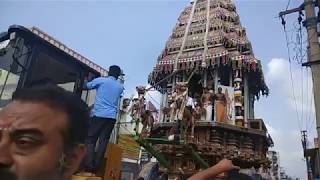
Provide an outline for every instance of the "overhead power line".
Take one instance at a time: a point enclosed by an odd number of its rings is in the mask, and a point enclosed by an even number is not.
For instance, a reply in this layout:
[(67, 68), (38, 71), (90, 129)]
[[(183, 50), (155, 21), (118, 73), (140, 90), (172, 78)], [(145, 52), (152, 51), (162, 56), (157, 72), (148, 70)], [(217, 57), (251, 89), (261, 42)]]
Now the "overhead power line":
[(285, 34), (287, 50), (288, 57), (289, 63), (290, 77), (292, 93), (294, 100), (296, 114), (296, 118), (299, 130), (301, 131), (302, 130), (299, 113), (298, 111), (297, 100), (296, 98), (294, 85), (293, 78), (292, 70), (291, 57), (289, 44), (288, 35), (286, 29), (286, 20), (285, 22), (284, 17), (281, 17), (283, 28)]
[(287, 11), (290, 5), (291, 1), (292, 0), (288, 0), (287, 7), (286, 5), (286, 9)]

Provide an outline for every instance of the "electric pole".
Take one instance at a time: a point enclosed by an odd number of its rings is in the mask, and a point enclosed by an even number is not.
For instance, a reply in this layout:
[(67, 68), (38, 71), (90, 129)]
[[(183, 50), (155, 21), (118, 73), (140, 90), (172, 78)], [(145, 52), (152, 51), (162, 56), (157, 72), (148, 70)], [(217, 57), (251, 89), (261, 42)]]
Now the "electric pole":
[[(305, 11), (305, 18), (304, 25), (307, 31), (308, 41), (308, 61), (302, 64), (303, 66), (307, 66), (311, 68), (312, 77), (313, 83), (313, 87), (315, 107), (316, 119), (316, 126), (318, 138), (320, 137), (320, 51), (317, 28), (318, 18), (316, 15), (315, 6), (316, 5), (320, 8), (320, 0), (304, 0), (304, 3), (298, 7), (293, 9), (284, 11), (279, 13), (279, 15), (282, 19), (284, 15), (289, 14), (296, 12), (300, 12)], [(316, 158), (320, 158), (320, 153), (318, 148)], [(309, 174), (309, 167), (308, 169), (308, 176)], [(308, 156), (307, 159), (308, 164)], [(319, 168), (317, 171), (319, 172)]]
[(315, 2), (312, 1), (314, 0), (305, 0), (304, 2), (306, 19), (305, 22), (305, 26), (307, 30), (309, 47), (308, 48), (308, 62), (307, 62), (302, 65), (309, 66), (310, 66), (312, 74), (314, 93), (315, 111), (316, 115), (316, 119), (317, 131), (318, 137), (320, 137), (320, 50), (318, 38), (317, 26), (318, 18), (316, 17), (315, 10)]
[[(305, 26), (307, 30), (309, 47), (308, 48), (308, 62), (307, 62), (302, 65), (309, 66), (310, 66), (311, 70), (313, 83), (314, 98), (315, 106), (316, 120), (316, 124), (318, 139), (320, 136), (320, 50), (318, 38), (318, 33), (317, 28), (318, 18), (316, 17), (315, 10), (315, 3), (311, 0), (305, 0), (304, 3), (305, 7), (305, 11), (306, 17)], [(316, 158), (320, 159), (320, 152), (318, 148)], [(319, 172), (319, 165), (318, 168), (317, 172)], [(317, 2), (318, 6), (319, 8), (319, 4)], [(307, 159), (308, 161), (308, 157), (306, 157)]]
[[(307, 172), (308, 176), (308, 180), (313, 180), (313, 176), (312, 171), (310, 164), (310, 160), (308, 156), (305, 156), (306, 160)], [(304, 152), (307, 148), (307, 131), (303, 130), (305, 131), (301, 131), (301, 133), (302, 139), (301, 139)]]

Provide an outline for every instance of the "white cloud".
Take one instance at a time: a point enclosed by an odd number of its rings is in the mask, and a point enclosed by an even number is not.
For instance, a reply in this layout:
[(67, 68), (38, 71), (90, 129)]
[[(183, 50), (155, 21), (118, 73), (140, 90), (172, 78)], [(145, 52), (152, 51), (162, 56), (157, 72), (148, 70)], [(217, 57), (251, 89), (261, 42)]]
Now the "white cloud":
[[(302, 114), (310, 113), (314, 114), (314, 107), (313, 103), (312, 88), (312, 81), (310, 71), (309, 71), (300, 65), (293, 63), (291, 65), (291, 72), (290, 71), (290, 64), (287, 60), (278, 58), (274, 58), (267, 65), (268, 69), (266, 74), (266, 78), (271, 88), (271, 93), (274, 86), (280, 87), (285, 99), (290, 106), (294, 111), (298, 111), (300, 117), (301, 119)], [(291, 79), (291, 73), (292, 77), (293, 85)]]
[[(264, 117), (269, 122), (273, 122), (266, 125), (274, 141), (275, 145), (273, 149), (279, 152), (280, 156), (280, 166), (284, 167), (289, 175), (305, 178), (306, 173), (306, 169), (301, 142), (301, 136), (298, 127), (292, 124), (297, 124), (297, 115), (300, 123), (300, 128), (304, 129), (308, 129), (306, 119), (309, 115), (312, 119), (314, 116), (314, 108), (312, 92), (312, 84), (310, 72), (303, 67), (303, 71), (300, 64), (292, 63), (290, 72), (290, 64), (287, 60), (279, 58), (272, 58), (266, 66), (266, 72), (265, 77), (271, 91), (271, 98), (266, 100), (260, 104), (259, 103), (260, 113), (264, 112)], [(314, 125), (308, 128), (312, 127), (309, 132), (309, 140), (312, 140), (315, 135)], [(291, 72), (292, 76), (293, 81), (291, 81)], [(280, 114), (273, 114), (275, 113), (282, 113)]]
[(278, 79), (282, 79), (283, 77), (282, 75), (290, 72), (288, 71), (287, 67), (287, 63), (286, 60), (282, 59), (273, 58), (270, 62), (269, 62), (267, 66), (268, 68), (267, 77), (271, 79), (277, 80)]
[(288, 130), (278, 129), (267, 124), (267, 127), (271, 136), (273, 137), (274, 142), (276, 146), (270, 149), (279, 152), (280, 158), (280, 166), (285, 168), (286, 171), (289, 175), (296, 176), (304, 177), (304, 175), (306, 171), (305, 160), (304, 160), (302, 148), (300, 138), (300, 132), (297, 130)]

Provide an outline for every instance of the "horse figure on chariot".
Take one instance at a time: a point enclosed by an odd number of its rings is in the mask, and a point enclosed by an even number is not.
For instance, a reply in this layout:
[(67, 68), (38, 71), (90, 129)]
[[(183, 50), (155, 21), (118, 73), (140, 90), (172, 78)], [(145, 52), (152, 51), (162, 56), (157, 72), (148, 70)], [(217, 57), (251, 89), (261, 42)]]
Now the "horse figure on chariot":
[(175, 91), (169, 98), (169, 104), (170, 114), (169, 116), (170, 122), (177, 122), (177, 126), (173, 126), (171, 130), (170, 129), (170, 134), (168, 138), (169, 140), (173, 140), (174, 138), (174, 134), (175, 134), (180, 130), (184, 138), (187, 138), (187, 133), (190, 127), (191, 129), (191, 137), (195, 136), (194, 135), (194, 118), (192, 114), (192, 110), (186, 108), (188, 96), (188, 83), (186, 82), (177, 82)]
[(133, 104), (130, 111), (131, 112), (131, 116), (135, 124), (135, 128), (134, 129), (137, 136), (139, 133), (139, 124), (142, 123), (142, 129), (140, 135), (140, 137), (143, 137), (147, 135), (151, 130), (153, 126), (154, 120), (154, 118), (151, 111), (146, 109), (146, 106), (145, 95), (147, 91), (145, 86), (137, 86), (136, 89), (138, 95), (137, 98), (133, 98)]

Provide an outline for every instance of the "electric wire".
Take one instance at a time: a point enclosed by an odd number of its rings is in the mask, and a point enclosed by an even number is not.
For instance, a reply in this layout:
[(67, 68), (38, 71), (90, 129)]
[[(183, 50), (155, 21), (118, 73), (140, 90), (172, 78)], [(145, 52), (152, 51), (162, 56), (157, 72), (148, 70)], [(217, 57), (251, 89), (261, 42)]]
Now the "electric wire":
[[(308, 69), (305, 70), (306, 78), (304, 78), (305, 76), (303, 70), (304, 72), (304, 69), (302, 65), (301, 68), (301, 79), (302, 83), (301, 90), (301, 106), (302, 104), (301, 111), (301, 117), (302, 123), (305, 122), (305, 129), (309, 132), (312, 125), (311, 118), (312, 106), (310, 102), (309, 104), (309, 100), (313, 98), (309, 96), (310, 89), (309, 86), (309, 77), (310, 75)], [(304, 41), (304, 37), (302, 31), (302, 19), (303, 13), (301, 12), (299, 13), (298, 22), (298, 26), (294, 26), (297, 31), (297, 41), (296, 46), (299, 46), (295, 49), (299, 49), (296, 51), (296, 55), (298, 64), (301, 64), (307, 60), (306, 57), (308, 51), (302, 47), (305, 46), (303, 45), (307, 46), (307, 41)], [(305, 94), (307, 95), (305, 97), (304, 93)]]
[[(305, 88), (304, 83), (304, 68), (305, 67), (301, 66), (301, 79), (302, 83), (301, 90), (301, 102), (302, 100), (301, 107), (302, 105), (301, 110), (301, 120), (303, 124), (305, 118), (304, 117), (304, 108), (305, 110), (304, 103), (304, 86)], [(299, 57), (298, 62), (302, 64), (303, 63), (302, 50), (302, 28), (300, 20), (299, 22), (300, 26), (299, 27), (299, 34), (298, 32), (299, 41), (298, 41), (300, 46), (299, 51), (300, 59)], [(307, 121), (305, 121), (306, 126), (305, 126), (307, 129)], [(308, 92), (308, 89), (307, 90)]]
[(292, 0), (288, 0), (287, 6), (286, 7), (286, 11), (287, 11), (290, 5), (291, 1)]
[(307, 131), (311, 130), (309, 128), (310, 125), (309, 116), (311, 112), (309, 105), (309, 90), (310, 92), (309, 85), (309, 76), (308, 69), (306, 69), (306, 118), (305, 116), (306, 123), (306, 127)]
[[(297, 35), (298, 37), (298, 41), (299, 49), (297, 62), (302, 64), (303, 63), (302, 50), (302, 23), (301, 25), (302, 18), (300, 14), (298, 19), (299, 25), (299, 27)], [(301, 91), (301, 107), (301, 118), (302, 124), (304, 121), (304, 89), (304, 67), (302, 66), (300, 66), (301, 72), (301, 84), (302, 82)], [(305, 121), (306, 126), (305, 126), (307, 129), (307, 121)]]
[[(311, 106), (309, 95), (310, 91), (309, 82), (309, 77), (308, 70), (306, 70), (301, 66), (300, 72), (301, 84), (300, 91), (297, 91), (299, 95), (301, 92), (301, 100), (299, 97), (299, 101), (301, 101), (301, 107), (298, 107), (298, 96), (296, 96), (297, 87), (294, 87), (295, 84), (293, 80), (293, 68), (291, 63), (294, 62), (301, 64), (306, 61), (307, 53), (308, 53), (307, 49), (302, 47), (306, 46), (307, 41), (304, 37), (302, 31), (302, 17), (303, 15), (301, 11), (299, 14), (298, 21), (293, 23), (293, 30), (289, 33), (291, 33), (290, 39), (285, 26), (286, 23), (282, 16), (282, 23), (284, 26), (284, 30), (286, 37), (287, 47), (289, 59), (290, 73), (290, 78), (292, 89), (292, 93), (294, 101), (294, 104), (296, 108), (296, 112), (298, 120), (298, 125), (302, 128), (309, 130), (309, 127), (312, 126), (310, 114), (312, 105)], [(290, 51), (291, 47), (293, 50), (295, 56), (292, 56)], [(305, 76), (306, 73), (306, 78)]]
[[(302, 125), (303, 127), (304, 117), (304, 76), (303, 71), (304, 73), (303, 68), (303, 66), (301, 66), (301, 85), (302, 83), (301, 88), (301, 117)], [(308, 122), (305, 122), (306, 126), (305, 126), (307, 129), (307, 125), (306, 123)]]
[(292, 69), (291, 56), (289, 42), (288, 35), (286, 29), (285, 23), (286, 25), (286, 23), (283, 17), (281, 17), (283, 28), (285, 35), (287, 50), (288, 57), (289, 63), (290, 77), (292, 93), (294, 100), (296, 115), (297, 117), (296, 118), (299, 130), (301, 131), (301, 123), (299, 119), (300, 116), (299, 115), (298, 109), (296, 96), (295, 93), (293, 78)]
[(314, 95), (314, 90), (312, 86), (311, 90), (310, 101), (310, 109), (311, 113), (310, 114), (310, 118), (309, 116), (311, 123), (311, 128), (315, 127), (314, 128), (315, 130), (317, 126), (316, 124), (316, 120), (314, 112), (312, 107), (315, 107), (313, 106), (314, 104), (314, 97), (313, 99)]
[[(309, 109), (310, 113), (308, 113), (308, 120), (310, 123), (310, 129), (314, 127), (314, 129), (316, 129), (315, 120), (316, 119), (312, 119), (313, 117), (313, 113), (315, 112), (313, 112), (314, 95), (312, 83), (310, 85), (310, 90), (309, 101), (308, 105), (309, 103)], [(309, 73), (308, 72), (309, 81), (311, 81), (310, 77), (312, 77), (311, 75), (311, 71), (312, 70), (308, 69)]]

